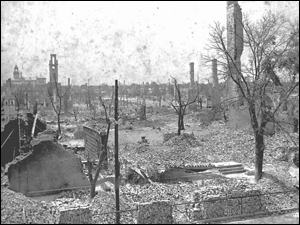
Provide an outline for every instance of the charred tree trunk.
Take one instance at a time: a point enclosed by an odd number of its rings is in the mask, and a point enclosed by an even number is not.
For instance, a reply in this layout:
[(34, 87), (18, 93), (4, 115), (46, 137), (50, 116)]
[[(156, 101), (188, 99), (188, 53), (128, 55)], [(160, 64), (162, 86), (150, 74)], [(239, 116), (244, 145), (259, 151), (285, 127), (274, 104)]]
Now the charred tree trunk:
[(293, 128), (294, 126), (293, 132), (296, 133), (298, 132), (299, 121), (295, 116), (293, 119), (294, 124)]
[(75, 109), (73, 107), (74, 117), (75, 121), (77, 121), (77, 113)]
[(146, 105), (142, 104), (140, 108), (140, 120), (146, 120)]
[(260, 133), (262, 132), (256, 132), (255, 135), (255, 180), (256, 182), (262, 178), (263, 159), (263, 156), (265, 147), (264, 142), (264, 138), (263, 134)]
[(249, 106), (249, 110), (252, 127), (253, 131), (254, 131), (255, 147), (255, 182), (259, 181), (262, 177), (263, 158), (264, 154), (265, 147), (264, 140), (264, 135), (263, 130), (265, 126), (266, 122), (265, 119), (265, 115), (262, 116), (261, 126), (259, 126), (256, 114), (255, 106), (255, 102), (249, 100), (248, 102)]
[(181, 130), (185, 130), (184, 123), (184, 119), (185, 111), (187, 106), (183, 106), (181, 112), (181, 127), (180, 125)]
[(199, 103), (200, 105), (200, 109), (202, 109), (202, 98), (200, 98)]
[(92, 162), (89, 161), (89, 158), (87, 161), (88, 173), (88, 175), (90, 183), (90, 198), (93, 199), (95, 197), (96, 193), (96, 181), (97, 180), (93, 179), (92, 170)]
[(183, 116), (184, 118), (183, 114), (179, 117), (181, 117), (180, 124), (180, 130), (185, 130), (184, 125), (184, 123)]
[(249, 110), (251, 121), (252, 127), (254, 132), (255, 144), (255, 182), (259, 181), (262, 177), (263, 160), (263, 156), (265, 147), (264, 142), (264, 129), (267, 122), (267, 115), (264, 111), (262, 116), (261, 114), (261, 121), (260, 127), (257, 119), (255, 106), (254, 102), (248, 102), (249, 106)]
[(90, 184), (91, 185), (90, 188), (90, 199), (93, 199), (96, 195), (96, 182), (95, 181), (91, 181)]
[(159, 107), (161, 107), (162, 96), (159, 96)]
[(181, 115), (178, 115), (178, 128), (177, 135), (179, 136), (181, 133)]
[(59, 134), (61, 134), (61, 130), (60, 121), (60, 113), (58, 113), (57, 116), (58, 126), (58, 130)]

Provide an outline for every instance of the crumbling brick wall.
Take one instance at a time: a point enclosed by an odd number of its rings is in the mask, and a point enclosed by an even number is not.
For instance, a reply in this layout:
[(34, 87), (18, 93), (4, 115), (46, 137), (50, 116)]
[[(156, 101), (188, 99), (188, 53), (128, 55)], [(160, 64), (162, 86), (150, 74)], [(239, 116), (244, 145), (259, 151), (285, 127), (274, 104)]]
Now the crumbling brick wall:
[(60, 189), (72, 189), (76, 187), (82, 187), (89, 186), (89, 182), (84, 176), (81, 160), (76, 156), (67, 151), (61, 146), (49, 140), (40, 141), (40, 142), (33, 146), (33, 151), (29, 154), (11, 163), (8, 169), (8, 176), (11, 189), (15, 191), (20, 192), (28, 196), (35, 196), (53, 193), (54, 192)]

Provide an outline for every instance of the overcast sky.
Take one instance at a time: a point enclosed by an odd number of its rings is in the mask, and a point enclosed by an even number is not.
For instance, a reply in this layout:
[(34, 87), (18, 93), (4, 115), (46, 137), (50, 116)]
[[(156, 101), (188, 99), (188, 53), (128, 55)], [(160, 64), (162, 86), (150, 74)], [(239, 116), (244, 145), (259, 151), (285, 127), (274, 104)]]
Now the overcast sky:
[[(226, 26), (226, 2), (203, 1), (187, 2), (68, 2), (39, 1), (35, 2), (24, 1), (19, 2), (1, 2), (1, 84), (5, 80), (12, 77), (13, 67), (17, 64), (25, 77), (43, 76), (49, 80), (49, 64), (50, 54), (57, 54), (59, 75), (59, 82), (66, 83), (69, 76), (73, 84), (84, 84), (90, 78), (90, 84), (108, 83), (113, 84), (115, 79), (124, 80), (128, 83), (135, 82), (166, 82), (172, 76), (178, 78), (180, 82), (188, 82), (189, 76), (189, 63), (194, 61), (196, 78), (200, 75), (200, 80), (209, 76), (210, 72), (200, 67), (200, 55), (207, 41), (208, 35), (208, 26), (215, 21), (220, 21)], [(292, 3), (278, 3), (264, 4), (264, 2), (240, 2), (243, 12), (248, 12), (254, 17), (258, 17), (266, 9), (272, 7), (289, 10), (296, 7), (291, 7)]]

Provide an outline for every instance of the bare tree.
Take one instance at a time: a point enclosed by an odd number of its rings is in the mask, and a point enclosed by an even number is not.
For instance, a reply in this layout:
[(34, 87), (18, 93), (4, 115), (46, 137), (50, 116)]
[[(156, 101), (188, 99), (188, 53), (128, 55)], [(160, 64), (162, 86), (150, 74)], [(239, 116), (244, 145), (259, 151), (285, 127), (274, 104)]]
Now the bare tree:
[(105, 113), (106, 123), (107, 124), (106, 135), (104, 142), (101, 142), (104, 140), (98, 140), (101, 144), (100, 155), (99, 160), (97, 166), (95, 170), (94, 177), (92, 172), (93, 170), (93, 165), (89, 158), (88, 160), (87, 158), (88, 174), (89, 179), (91, 186), (90, 193), (90, 197), (91, 199), (95, 197), (96, 193), (95, 188), (96, 190), (96, 184), (100, 174), (101, 170), (102, 169), (106, 166), (104, 162), (107, 161), (108, 141), (111, 124), (113, 123), (109, 117), (107, 113), (107, 107), (104, 103), (103, 99), (99, 95), (99, 99), (101, 103)]
[(109, 105), (109, 116), (111, 116), (111, 111), (112, 113), (111, 107), (113, 103), (114, 97), (114, 86), (112, 86), (112, 92), (111, 99)]
[(77, 121), (77, 117), (79, 109), (73, 106), (73, 113), (75, 121)]
[[(62, 103), (64, 97), (69, 91), (70, 86), (67, 89), (63, 94), (62, 92), (62, 88), (58, 83), (54, 77), (55, 83), (54, 81), (54, 86), (53, 88), (53, 83), (50, 83), (48, 87), (48, 95), (50, 99), (51, 103), (52, 106), (57, 116), (58, 128), (58, 132), (60, 135), (61, 131), (60, 120), (61, 115)], [(54, 100), (54, 95), (57, 98), (55, 99)], [(56, 101), (56, 100), (58, 99), (58, 105)], [(53, 74), (54, 76), (56, 75), (54, 74)]]
[[(244, 20), (240, 21), (245, 36), (236, 38), (242, 38), (244, 47), (248, 50), (249, 63), (242, 64), (242, 69), (239, 69), (235, 63), (235, 55), (230, 52), (226, 45), (226, 38), (225, 28), (220, 25), (220, 23), (216, 23), (211, 27), (210, 42), (208, 46), (208, 50), (213, 51), (218, 59), (227, 69), (227, 76), (234, 82), (248, 106), (248, 110), (250, 115), (252, 128), (254, 133), (255, 145), (255, 180), (257, 181), (262, 178), (263, 157), (265, 146), (264, 139), (264, 135), (266, 124), (271, 121), (276, 123), (275, 116), (284, 102), (293, 92), (299, 84), (299, 69), (296, 73), (297, 78), (290, 82), (288, 87), (284, 88), (281, 84), (278, 73), (280, 69), (280, 61), (287, 53), (293, 49), (293, 41), (297, 35), (299, 41), (299, 33), (293, 32), (289, 23), (286, 19), (279, 15), (275, 15), (271, 13), (268, 13), (255, 23), (250, 21), (248, 17), (244, 16)], [(275, 89), (280, 89), (280, 98), (278, 103), (275, 107), (271, 108), (267, 105), (267, 93)]]
[(172, 77), (175, 86), (176, 92), (175, 103), (171, 102), (173, 101), (169, 102), (169, 103), (174, 109), (178, 116), (178, 126), (177, 135), (179, 135), (181, 134), (181, 130), (184, 130), (184, 117), (187, 106), (192, 104), (193, 103), (197, 100), (198, 95), (196, 95), (194, 99), (190, 101), (185, 101), (184, 102), (183, 97), (176, 79)]
[(21, 84), (20, 86), (16, 87), (16, 88), (12, 93), (12, 94), (15, 98), (15, 102), (16, 108), (19, 113), (20, 109), (21, 106), (26, 104), (27, 98), (25, 101), (26, 95), (28, 88), (29, 85), (27, 84)]

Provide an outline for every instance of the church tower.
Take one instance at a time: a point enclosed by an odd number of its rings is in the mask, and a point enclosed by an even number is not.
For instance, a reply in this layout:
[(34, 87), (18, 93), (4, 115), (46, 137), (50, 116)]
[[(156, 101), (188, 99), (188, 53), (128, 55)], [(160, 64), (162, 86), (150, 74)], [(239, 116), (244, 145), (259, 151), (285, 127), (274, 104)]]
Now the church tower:
[(58, 62), (56, 58), (56, 54), (50, 54), (49, 67), (49, 73), (50, 79), (50, 83), (54, 83), (57, 82), (58, 84)]
[(20, 75), (18, 68), (18, 67), (19, 66), (15, 65), (13, 74), (13, 78), (15, 79), (19, 79), (20, 78), (19, 73)]

